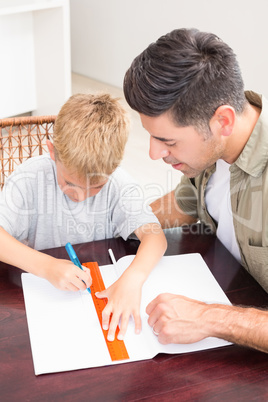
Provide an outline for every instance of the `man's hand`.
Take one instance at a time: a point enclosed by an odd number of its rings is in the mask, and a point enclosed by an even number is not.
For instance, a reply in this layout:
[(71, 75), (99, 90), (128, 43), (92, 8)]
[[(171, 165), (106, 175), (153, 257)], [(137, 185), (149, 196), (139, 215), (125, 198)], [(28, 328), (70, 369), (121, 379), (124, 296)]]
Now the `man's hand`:
[(194, 343), (210, 335), (205, 330), (203, 323), (203, 317), (210, 305), (181, 296), (170, 294), (162, 294), (157, 297), (147, 306), (146, 311), (149, 316), (148, 321), (149, 325), (153, 328), (154, 333), (158, 335), (159, 342), (163, 344), (176, 343)]
[(149, 315), (148, 322), (157, 336), (160, 343), (164, 344), (173, 343), (191, 343), (199, 341), (210, 336), (217, 337), (240, 345), (257, 349), (262, 351), (268, 353), (268, 311), (259, 310), (255, 308), (241, 307), (219, 304), (208, 304), (181, 296), (170, 294), (161, 294), (156, 298), (147, 306), (146, 311)]

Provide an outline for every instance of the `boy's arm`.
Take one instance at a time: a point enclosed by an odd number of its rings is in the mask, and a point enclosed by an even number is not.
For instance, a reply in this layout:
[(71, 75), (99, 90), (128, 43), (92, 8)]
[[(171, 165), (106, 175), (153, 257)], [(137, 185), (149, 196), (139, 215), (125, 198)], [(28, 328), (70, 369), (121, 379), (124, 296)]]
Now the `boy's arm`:
[[(133, 316), (135, 323), (135, 332), (139, 333), (141, 329), (140, 308), (141, 292), (143, 284), (154, 267), (166, 251), (167, 245), (165, 236), (159, 224), (155, 223), (150, 224), (146, 224), (137, 229), (135, 233), (141, 242), (134, 260), (115, 283), (103, 292), (98, 293), (98, 297), (103, 298), (108, 298), (108, 303), (102, 313), (102, 325), (104, 330), (109, 328), (108, 337), (109, 340), (114, 340), (115, 331), (121, 317), (120, 331), (117, 338), (122, 340), (125, 334), (130, 316)], [(111, 317), (111, 322), (109, 323)]]
[(75, 291), (79, 289), (83, 290), (91, 285), (91, 278), (89, 270), (82, 271), (79, 267), (75, 266), (70, 260), (58, 259), (33, 249), (21, 243), (0, 227), (0, 242), (1, 246), (0, 253), (0, 260), (6, 263), (17, 267), (25, 271), (46, 279), (56, 287), (62, 290), (71, 290)]
[(268, 311), (259, 310), (255, 308), (247, 308), (217, 304), (208, 304), (182, 296), (170, 294), (161, 294), (148, 305), (146, 310), (149, 315), (148, 321), (149, 325), (153, 327), (154, 333), (157, 334), (159, 342), (164, 344), (175, 343), (189, 343), (196, 342), (210, 336), (218, 337), (237, 344), (257, 349), (264, 352), (268, 353)]

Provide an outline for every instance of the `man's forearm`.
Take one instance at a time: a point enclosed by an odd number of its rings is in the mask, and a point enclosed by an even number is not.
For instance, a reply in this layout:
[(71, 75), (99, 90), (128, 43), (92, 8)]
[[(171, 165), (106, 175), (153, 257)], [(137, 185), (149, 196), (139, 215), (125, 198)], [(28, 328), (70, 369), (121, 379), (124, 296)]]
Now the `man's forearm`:
[(219, 305), (209, 305), (204, 318), (207, 326), (209, 327), (208, 330), (212, 335), (240, 345), (250, 347), (268, 353), (268, 311), (265, 311), (254, 308), (248, 308)]
[(176, 201), (175, 196), (175, 192), (171, 190), (171, 192), (156, 200), (150, 205), (154, 213), (157, 217), (163, 229), (165, 228), (169, 228), (181, 226), (187, 224), (191, 224), (196, 222), (197, 220), (191, 216), (184, 213), (179, 207)]

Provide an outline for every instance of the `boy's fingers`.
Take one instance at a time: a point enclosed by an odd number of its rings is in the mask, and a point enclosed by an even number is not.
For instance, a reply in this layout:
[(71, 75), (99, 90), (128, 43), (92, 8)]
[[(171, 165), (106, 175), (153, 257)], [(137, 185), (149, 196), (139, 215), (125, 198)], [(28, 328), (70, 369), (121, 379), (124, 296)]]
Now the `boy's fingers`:
[(86, 271), (82, 271), (80, 268), (76, 267), (76, 275), (80, 281), (84, 285), (78, 285), (78, 288), (81, 290), (83, 290), (91, 286), (92, 282), (92, 278), (91, 277), (89, 269), (86, 273)]
[(101, 299), (104, 298), (108, 298), (108, 296), (106, 294), (106, 290), (99, 292), (97, 292), (95, 293), (96, 297)]
[(74, 286), (76, 291), (79, 290), (85, 290), (87, 286), (80, 278), (76, 277), (74, 277), (70, 282), (70, 284)]
[(133, 314), (133, 316), (135, 323), (135, 333), (138, 334), (140, 333), (142, 328), (142, 324), (140, 314)]
[[(121, 317), (120, 330), (117, 337), (119, 340), (123, 340), (124, 337), (127, 330), (128, 325), (130, 316), (129, 315), (125, 315)], [(135, 333), (138, 334), (141, 332), (142, 325), (140, 315), (137, 313), (133, 313), (133, 316), (135, 324)]]
[[(74, 291), (74, 292), (78, 290), (78, 287), (74, 284), (70, 282), (67, 282), (66, 285), (66, 290), (70, 291)], [(81, 282), (80, 280), (79, 282)]]
[(127, 315), (125, 315), (121, 317), (120, 330), (117, 337), (118, 340), (123, 340), (124, 337), (126, 332), (129, 320), (129, 316)]
[(109, 329), (107, 337), (108, 341), (113, 341), (115, 337), (115, 333), (119, 320), (119, 316), (115, 316), (113, 313), (113, 315), (110, 322)]
[(92, 283), (92, 279), (90, 274), (90, 270), (85, 271), (81, 271), (80, 269), (79, 277), (80, 276), (83, 281), (84, 279), (84, 282), (88, 285), (86, 286), (90, 286)]
[(109, 326), (110, 318), (111, 314), (111, 310), (108, 307), (108, 305), (103, 309), (102, 314), (102, 327), (104, 330), (108, 330)]

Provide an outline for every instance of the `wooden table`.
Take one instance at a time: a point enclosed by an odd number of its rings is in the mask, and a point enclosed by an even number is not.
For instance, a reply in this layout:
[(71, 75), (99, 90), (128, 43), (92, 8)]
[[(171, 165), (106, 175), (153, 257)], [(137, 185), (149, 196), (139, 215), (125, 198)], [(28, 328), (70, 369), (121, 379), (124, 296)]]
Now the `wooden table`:
[[(26, 401), (168, 401), (268, 401), (268, 354), (233, 345), (211, 350), (178, 355), (157, 355), (155, 359), (112, 366), (36, 376), (34, 375), (32, 358), (23, 296), (21, 286), (21, 270), (2, 263), (0, 267), (0, 396), (1, 402)], [(262, 307), (268, 307), (268, 296), (261, 288), (234, 259), (214, 236), (203, 233), (207, 230), (199, 224), (189, 228), (168, 230), (166, 233), (168, 241), (167, 255), (196, 252), (200, 253), (232, 303)], [(81, 262), (96, 261), (101, 265), (110, 263), (108, 248), (112, 248), (117, 259), (127, 254), (135, 253), (139, 243), (134, 240), (125, 242), (121, 239), (110, 239), (74, 246)], [(64, 248), (46, 250), (48, 254), (61, 258), (68, 258)], [(86, 349), (86, 338), (82, 341)]]

